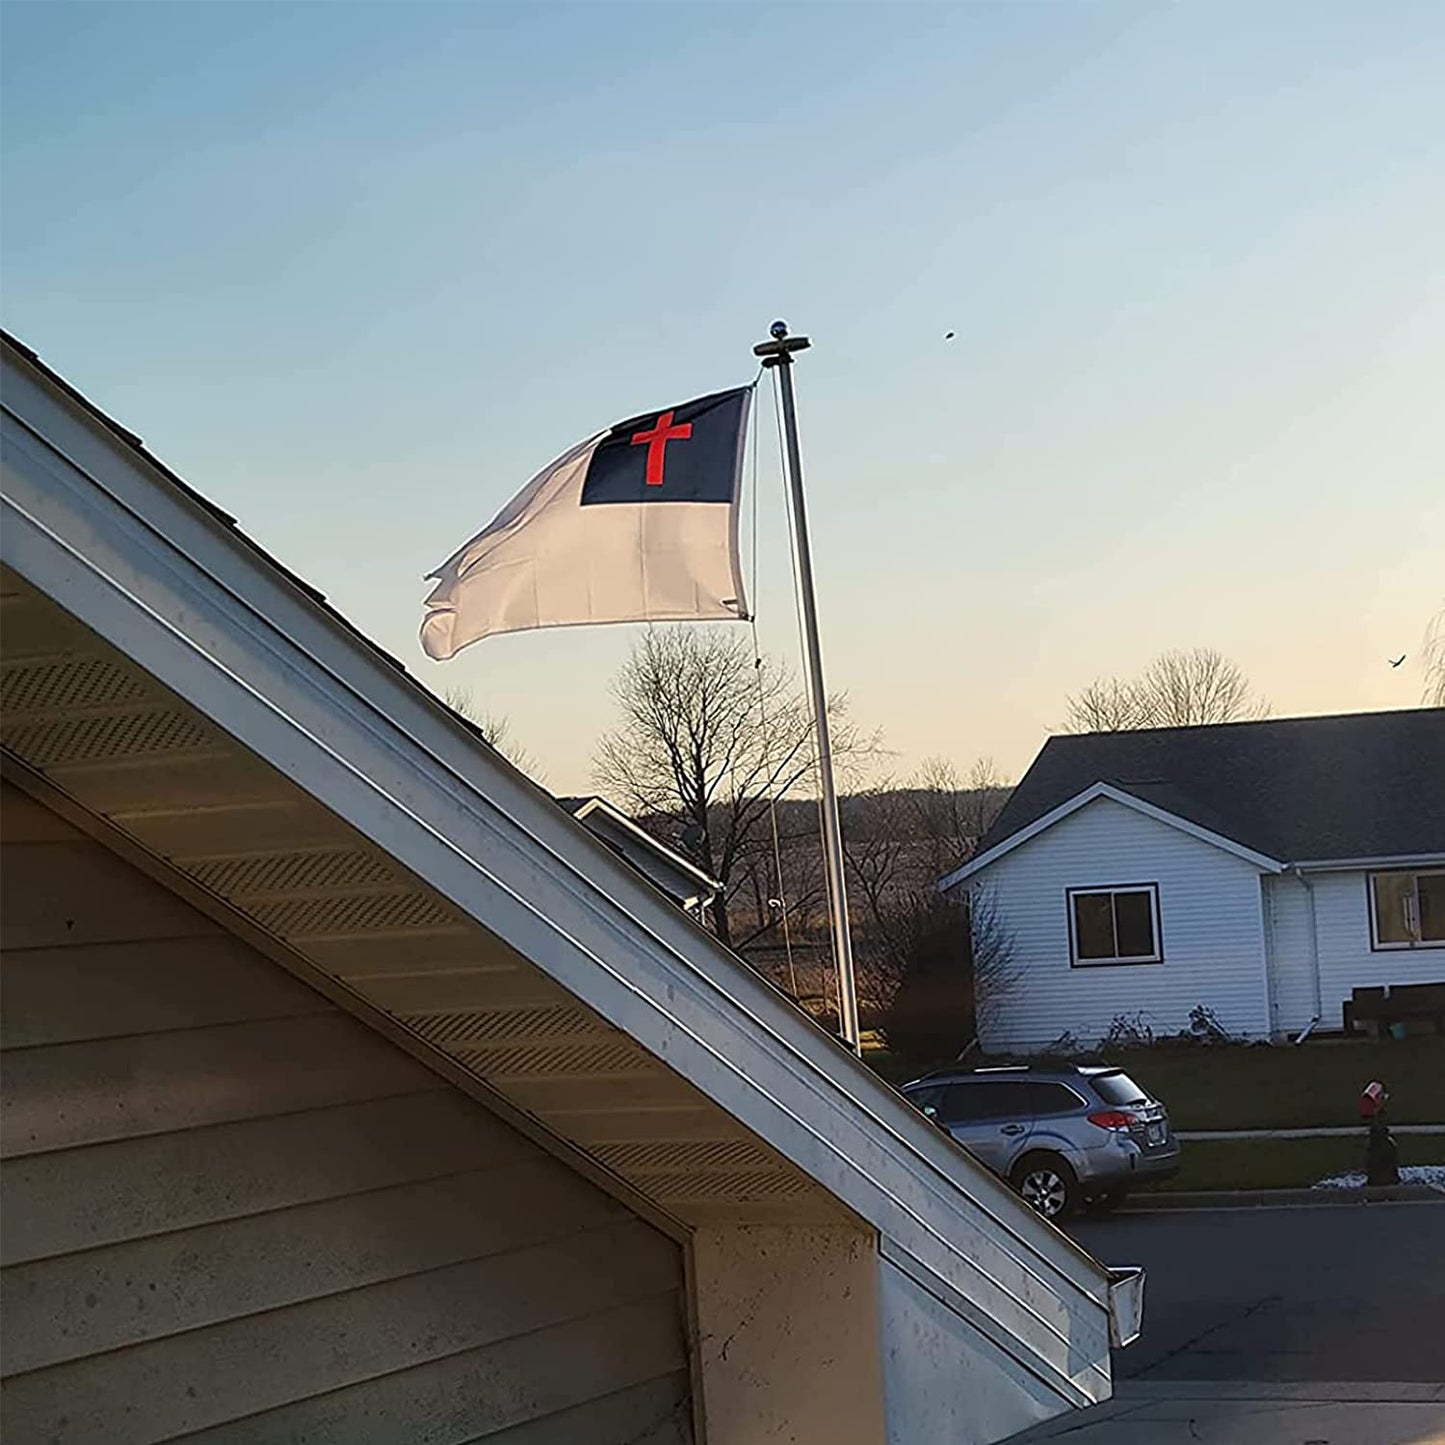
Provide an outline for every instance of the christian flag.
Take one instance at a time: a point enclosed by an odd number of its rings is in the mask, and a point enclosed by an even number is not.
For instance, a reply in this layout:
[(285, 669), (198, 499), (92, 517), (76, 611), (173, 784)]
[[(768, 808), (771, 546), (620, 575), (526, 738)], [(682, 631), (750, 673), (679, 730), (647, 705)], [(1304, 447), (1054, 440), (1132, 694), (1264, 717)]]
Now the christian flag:
[(539, 473), (482, 531), (427, 577), (437, 579), (421, 629), (421, 642), (428, 656), (443, 661), (484, 636), (510, 631), (606, 622), (747, 618), (738, 551), (738, 506), (745, 431), (752, 388), (742, 387), (627, 420), (571, 449)]

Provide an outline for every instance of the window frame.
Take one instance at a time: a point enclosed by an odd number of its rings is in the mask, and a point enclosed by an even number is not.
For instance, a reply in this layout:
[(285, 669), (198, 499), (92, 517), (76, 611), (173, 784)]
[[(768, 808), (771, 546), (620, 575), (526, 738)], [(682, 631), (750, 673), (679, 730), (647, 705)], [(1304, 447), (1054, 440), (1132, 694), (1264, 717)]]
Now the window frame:
[[(1165, 962), (1159, 884), (1154, 881), (1069, 887), (1065, 889), (1066, 922), (1068, 931), (1071, 968), (1129, 967), (1159, 965)], [(1074, 901), (1077, 896), (1143, 892), (1149, 895), (1155, 951), (1150, 955), (1098, 958), (1084, 958), (1080, 956), (1077, 932), (1077, 918)]]
[(1380, 941), (1375, 879), (1385, 877), (1407, 876), (1416, 880), (1414, 889), (1416, 926), (1419, 927), (1418, 880), (1421, 876), (1445, 877), (1445, 866), (1427, 866), (1418, 868), (1402, 868), (1371, 870), (1365, 874), (1365, 885), (1370, 937), (1371, 952), (1396, 952), (1423, 949), (1445, 949), (1445, 937), (1434, 939), (1416, 938), (1397, 941)]

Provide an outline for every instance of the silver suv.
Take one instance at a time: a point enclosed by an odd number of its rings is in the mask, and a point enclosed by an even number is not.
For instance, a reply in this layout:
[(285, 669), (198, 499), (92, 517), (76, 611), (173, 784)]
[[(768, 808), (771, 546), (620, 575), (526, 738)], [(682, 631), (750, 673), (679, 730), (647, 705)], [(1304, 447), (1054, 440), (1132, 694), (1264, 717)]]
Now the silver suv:
[(1180, 1145), (1173, 1135), (1166, 1110), (1120, 1069), (1052, 1064), (938, 1072), (902, 1086), (904, 1095), (982, 1162), (1010, 1182), (1028, 1204), (1052, 1220), (1082, 1208), (1102, 1213), (1117, 1206), (1135, 1185), (1170, 1176), (1179, 1170)]

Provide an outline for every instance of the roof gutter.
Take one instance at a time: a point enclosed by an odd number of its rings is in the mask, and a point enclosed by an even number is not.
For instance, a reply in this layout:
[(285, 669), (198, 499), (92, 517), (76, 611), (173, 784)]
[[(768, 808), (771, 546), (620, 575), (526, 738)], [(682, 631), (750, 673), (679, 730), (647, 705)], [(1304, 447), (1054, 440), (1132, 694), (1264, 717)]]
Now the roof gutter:
[(1386, 869), (1425, 866), (1434, 867), (1445, 863), (1445, 852), (1372, 856), (1338, 859), (1307, 860), (1290, 865), (1291, 870), (1308, 869), (1313, 872), (1348, 871), (1367, 869)]

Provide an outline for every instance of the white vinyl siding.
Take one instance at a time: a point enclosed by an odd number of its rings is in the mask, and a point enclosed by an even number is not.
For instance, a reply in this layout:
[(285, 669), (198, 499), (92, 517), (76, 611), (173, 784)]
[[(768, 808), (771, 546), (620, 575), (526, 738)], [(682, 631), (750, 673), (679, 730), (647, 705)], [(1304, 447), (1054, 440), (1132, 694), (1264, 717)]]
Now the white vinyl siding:
[[(1000, 921), (1012, 938), (1014, 983), (983, 1009), (982, 1042), (988, 1051), (1040, 1049), (1067, 1032), (1086, 1045), (1103, 1038), (1116, 1015), (1139, 1020), (1158, 1035), (1187, 1029), (1192, 1007), (1206, 1004), (1230, 1032), (1257, 1037), (1268, 1032), (1263, 923), (1258, 868), (1235, 855), (1106, 798), (1098, 798), (980, 871), (972, 886), (992, 892)], [(1072, 967), (1068, 891), (1106, 891), (1134, 880), (1149, 880), (1157, 889), (1157, 927), (1163, 962), (1146, 967), (1125, 964)]]
[(681, 1249), (498, 1118), (125, 864), (7, 786), (4, 792), (4, 895), (3, 1370), (0, 1393), (5, 1440), (310, 1442), (358, 1445), (424, 1438), (432, 1442), (686, 1441), (691, 1435)]
[[(1343, 1027), (1343, 1005), (1355, 988), (1445, 981), (1445, 950), (1432, 947), (1381, 949), (1372, 947), (1369, 875), (1364, 869), (1309, 873), (1319, 951), (1321, 1027), (1330, 1030)], [(1286, 875), (1266, 880), (1274, 926), (1272, 975), (1275, 990), (1277, 1029), (1292, 1033), (1307, 1025), (1315, 1010), (1309, 923), (1310, 893), (1296, 878)]]
[[(1269, 932), (1268, 939), (1272, 1034), (1294, 1034), (1304, 1028), (1314, 1015), (1314, 989), (1311, 957), (1310, 898), (1304, 884), (1291, 874), (1265, 877), (1262, 881)], [(1335, 1026), (1325, 1021), (1326, 1028)]]

